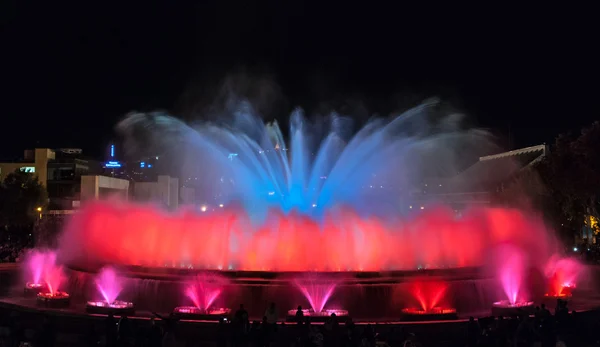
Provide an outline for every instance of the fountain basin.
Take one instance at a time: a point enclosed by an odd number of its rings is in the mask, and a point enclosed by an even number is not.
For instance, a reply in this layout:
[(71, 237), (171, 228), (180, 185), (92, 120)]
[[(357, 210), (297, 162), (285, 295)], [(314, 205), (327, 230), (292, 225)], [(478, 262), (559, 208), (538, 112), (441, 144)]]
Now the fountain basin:
[(452, 308), (444, 308), (437, 307), (426, 310), (415, 308), (406, 308), (402, 310), (401, 320), (406, 321), (428, 321), (449, 320), (453, 320), (458, 318), (456, 309)]
[(58, 291), (53, 293), (46, 292), (42, 293), (38, 293), (36, 298), (38, 306), (42, 306), (48, 308), (67, 308), (70, 304), (70, 295), (65, 292)]
[(512, 304), (507, 300), (504, 300), (493, 303), (492, 308), (492, 315), (495, 316), (511, 317), (518, 316), (524, 314), (530, 314), (535, 311), (534, 302), (532, 301), (520, 301)]
[(24, 288), (24, 295), (28, 297), (33, 297), (37, 296), (37, 294), (45, 292), (48, 292), (48, 286), (44, 283), (35, 283), (27, 282)]
[(223, 318), (230, 316), (232, 310), (228, 308), (221, 308), (201, 309), (197, 307), (193, 306), (180, 306), (173, 309), (173, 314), (181, 319), (188, 320), (202, 320), (217, 321)]
[(86, 312), (93, 314), (101, 314), (132, 315), (135, 313), (135, 308), (133, 303), (131, 302), (117, 300), (111, 303), (104, 300), (97, 301), (88, 301), (86, 304)]
[[(343, 317), (347, 317), (350, 313), (346, 310), (342, 309), (325, 309), (319, 312), (316, 312), (312, 309), (302, 309), (304, 319), (308, 318), (312, 322), (323, 322), (329, 320), (334, 313), (337, 318)], [(292, 322), (296, 322), (296, 317), (297, 309), (292, 309), (287, 312), (286, 320)]]

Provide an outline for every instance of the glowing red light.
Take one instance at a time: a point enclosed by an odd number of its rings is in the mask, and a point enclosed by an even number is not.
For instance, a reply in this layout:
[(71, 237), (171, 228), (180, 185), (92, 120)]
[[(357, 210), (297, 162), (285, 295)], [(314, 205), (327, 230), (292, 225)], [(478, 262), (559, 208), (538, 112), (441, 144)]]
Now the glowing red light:
[(453, 210), (442, 208), (429, 208), (413, 218), (390, 224), (375, 218), (365, 218), (352, 211), (341, 208), (330, 212), (321, 222), (302, 215), (271, 210), (262, 226), (253, 226), (246, 212), (234, 209), (218, 209), (210, 213), (187, 211), (171, 214), (156, 208), (123, 202), (92, 202), (71, 218), (60, 242), (60, 255), (70, 264), (85, 265), (86, 261), (104, 263), (153, 267), (188, 267), (223, 270), (288, 271), (378, 271), (382, 269), (405, 269), (476, 266), (482, 265), (490, 248), (502, 243), (509, 243), (541, 259), (549, 258), (550, 240), (541, 221), (524, 215), (520, 211), (494, 208), (473, 209), (457, 219)]
[(443, 299), (448, 287), (447, 283), (440, 281), (417, 281), (412, 283), (410, 291), (413, 297), (418, 302), (421, 311), (429, 312), (435, 309), (439, 310), (440, 308), (438, 307)]
[(435, 307), (428, 310), (424, 310), (415, 308), (406, 308), (401, 311), (405, 314), (416, 315), (443, 315), (456, 314), (456, 309), (450, 308), (443, 308)]
[(573, 259), (569, 258), (558, 258), (554, 257), (549, 260), (546, 269), (546, 276), (548, 276), (548, 283), (549, 287), (546, 296), (550, 297), (561, 298), (571, 297), (572, 293), (572, 289), (576, 288), (575, 282), (578, 277), (582, 267), (580, 263)]

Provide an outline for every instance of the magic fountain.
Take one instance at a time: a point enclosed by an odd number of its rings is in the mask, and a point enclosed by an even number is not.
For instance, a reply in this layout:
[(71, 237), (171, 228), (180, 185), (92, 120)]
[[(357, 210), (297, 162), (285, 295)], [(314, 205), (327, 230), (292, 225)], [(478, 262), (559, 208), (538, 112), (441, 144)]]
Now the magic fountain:
[[(471, 207), (458, 216), (453, 209), (435, 201), (421, 202), (419, 209), (414, 208), (410, 192), (422, 185), (423, 176), (456, 170), (455, 164), (466, 148), (480, 148), (487, 140), (487, 134), (477, 130), (461, 130), (454, 116), (440, 118), (432, 123), (426, 120), (435, 107), (434, 103), (424, 104), (388, 121), (379, 119), (370, 122), (351, 137), (348, 119), (334, 115), (327, 124), (308, 123), (299, 110), (290, 117), (289, 141), (285, 141), (277, 123), (265, 124), (243, 103), (232, 112), (232, 120), (227, 125), (205, 124), (193, 128), (165, 114), (132, 114), (118, 125), (129, 149), (144, 147), (137, 137), (140, 132), (161, 148), (174, 148), (184, 143), (189, 158), (181, 163), (186, 176), (192, 177), (198, 192), (207, 199), (200, 209), (188, 207), (175, 212), (167, 212), (154, 206), (118, 201), (88, 203), (69, 221), (60, 240), (59, 255), (72, 272), (83, 274), (95, 273), (104, 266), (119, 266), (126, 277), (159, 281), (163, 278), (183, 284), (207, 271), (216, 271), (230, 280), (218, 285), (204, 279), (186, 287), (187, 306), (178, 306), (174, 312), (181, 314), (209, 314), (215, 297), (222, 298), (235, 287), (264, 285), (273, 286), (272, 292), (285, 287), (303, 295), (286, 304), (304, 306), (303, 314), (313, 316), (347, 311), (327, 305), (333, 297), (351, 296), (355, 284), (374, 292), (377, 286), (403, 282), (433, 271), (446, 283), (435, 290), (451, 286), (454, 279), (478, 281), (482, 274), (476, 269), (491, 263), (490, 254), (501, 245), (510, 244), (517, 252), (530, 254), (530, 266), (541, 267), (553, 252), (553, 240), (540, 220), (515, 209)], [(454, 309), (438, 307), (435, 292), (431, 301), (423, 301), (419, 307), (405, 310), (404, 314), (454, 314)], [(330, 279), (328, 283), (306, 282), (306, 273)], [(517, 305), (514, 284), (509, 283), (508, 305)], [(505, 276), (509, 282), (519, 273)]]

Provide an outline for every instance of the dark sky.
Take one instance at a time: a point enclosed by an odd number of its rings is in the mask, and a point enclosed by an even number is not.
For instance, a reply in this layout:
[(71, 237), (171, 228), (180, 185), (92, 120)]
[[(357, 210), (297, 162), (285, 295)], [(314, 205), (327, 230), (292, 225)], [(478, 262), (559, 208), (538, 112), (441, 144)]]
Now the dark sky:
[(0, 46), (2, 125), (0, 157), (18, 156), (23, 149), (44, 146), (80, 147), (90, 154), (100, 155), (111, 136), (114, 124), (128, 111), (160, 108), (177, 111), (188, 118), (191, 105), (212, 99), (226, 76), (250, 76), (232, 81), (247, 84), (246, 90), (265, 88), (260, 80), (276, 83), (280, 90), (262, 97), (277, 97), (267, 116), (284, 118), (292, 106), (303, 105), (310, 108), (322, 101), (338, 105), (342, 102), (362, 100), (367, 110), (385, 114), (398, 105), (397, 99), (415, 99), (438, 95), (465, 111), (479, 126), (488, 127), (506, 139), (510, 128), (514, 147), (552, 141), (558, 133), (579, 128), (599, 118), (598, 88), (599, 66), (598, 43), (599, 23), (592, 8), (503, 7), (467, 8), (400, 7), (392, 2), (335, 2), (207, 0), (195, 5), (190, 2), (123, 2), (114, 6), (102, 1), (97, 7), (84, 2), (42, 2), (25, 4), (21, 1), (3, 2), (0, 8)]

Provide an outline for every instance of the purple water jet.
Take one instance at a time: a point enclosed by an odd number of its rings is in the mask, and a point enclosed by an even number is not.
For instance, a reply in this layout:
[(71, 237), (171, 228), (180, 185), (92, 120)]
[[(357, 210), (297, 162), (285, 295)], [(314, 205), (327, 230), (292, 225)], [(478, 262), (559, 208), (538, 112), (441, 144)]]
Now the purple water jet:
[(207, 274), (201, 274), (196, 276), (194, 280), (187, 284), (185, 288), (185, 295), (190, 298), (196, 308), (202, 311), (209, 311), (214, 302), (221, 294), (226, 283), (226, 281), (222, 276)]
[(309, 303), (313, 311), (318, 314), (322, 312), (325, 306), (331, 297), (338, 283), (330, 280), (320, 282), (313, 279), (303, 280), (295, 280), (294, 283), (298, 288)]
[(510, 305), (516, 305), (520, 298), (520, 292), (524, 274), (525, 266), (525, 259), (520, 251), (511, 247), (501, 248), (498, 254), (499, 268), (499, 275), (501, 284), (507, 300)]
[(42, 277), (44, 270), (47, 258), (48, 258), (48, 253), (42, 252), (34, 250), (28, 256), (26, 261), (28, 270), (30, 271), (29, 275), (31, 278), (33, 284), (42, 284)]
[(113, 304), (122, 290), (122, 286), (121, 281), (117, 274), (115, 270), (109, 267), (101, 269), (96, 279), (96, 283), (98, 290), (101, 294), (104, 299), (109, 305)]

